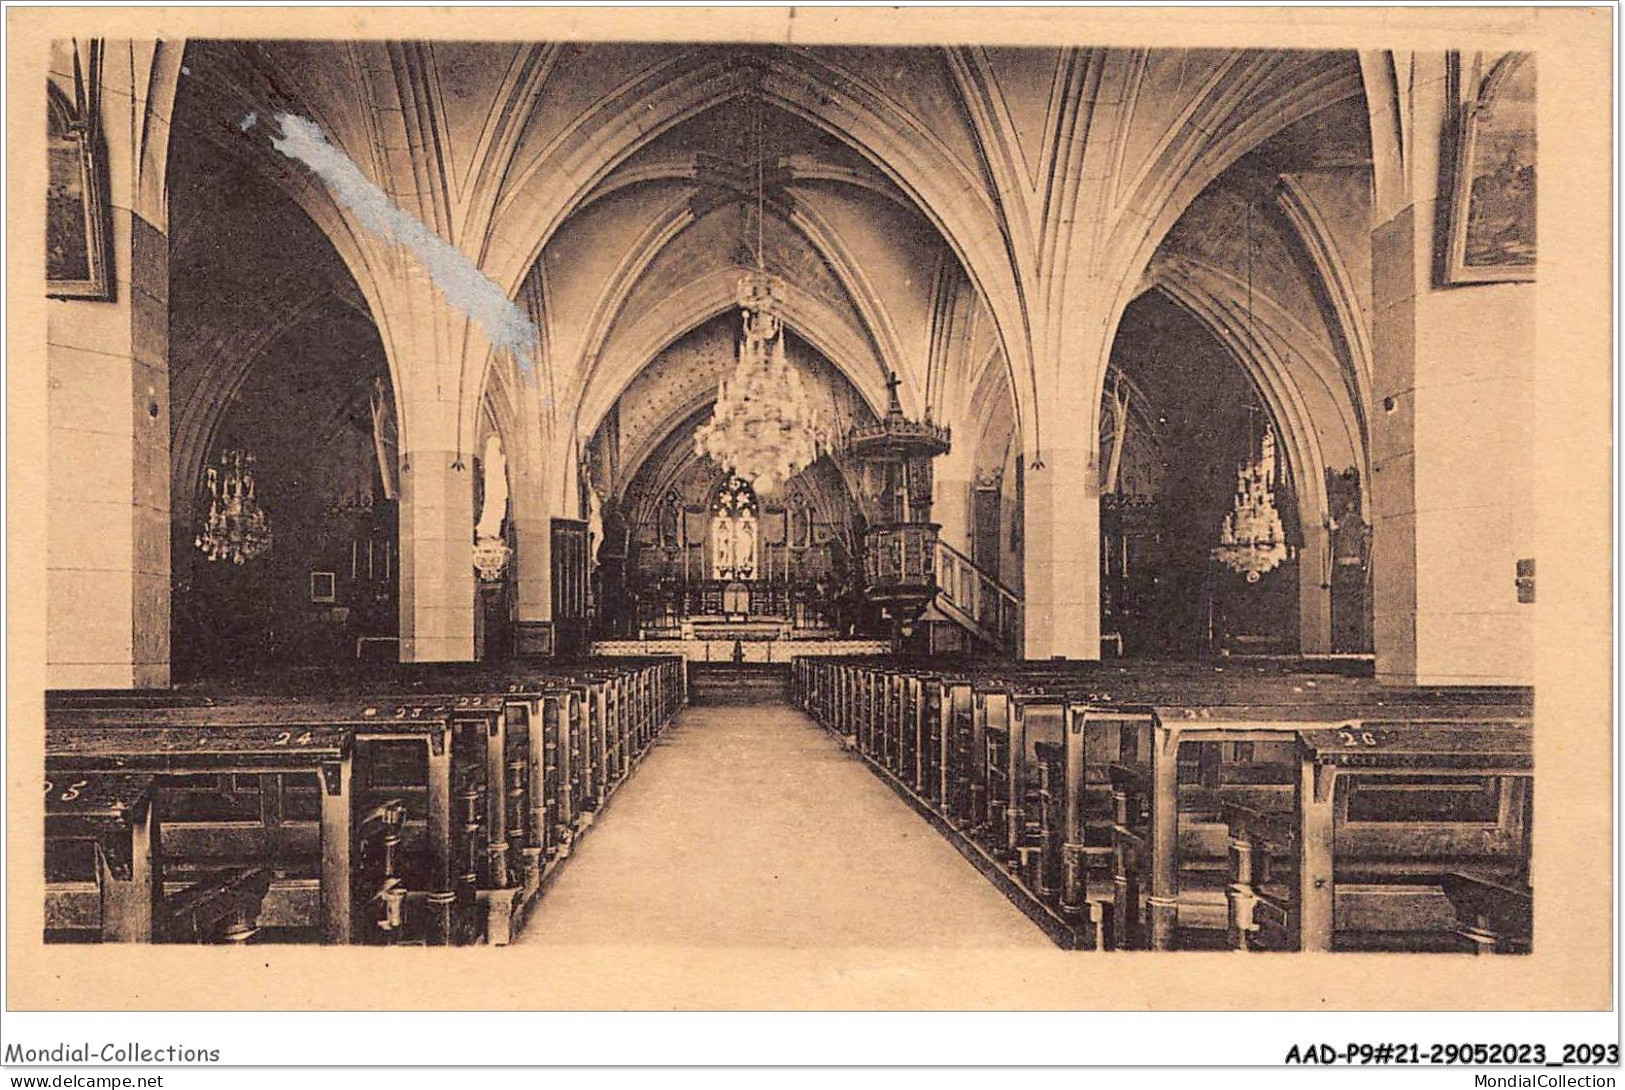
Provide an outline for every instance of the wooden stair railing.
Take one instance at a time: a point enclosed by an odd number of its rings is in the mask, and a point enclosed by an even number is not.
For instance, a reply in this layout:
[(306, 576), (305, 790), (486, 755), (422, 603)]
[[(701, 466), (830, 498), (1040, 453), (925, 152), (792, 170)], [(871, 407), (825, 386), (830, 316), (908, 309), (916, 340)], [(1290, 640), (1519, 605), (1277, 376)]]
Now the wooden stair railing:
[(1016, 593), (979, 568), (963, 553), (939, 539), (936, 544), (937, 607), (983, 643), (1012, 656), (1019, 651), (1023, 600)]

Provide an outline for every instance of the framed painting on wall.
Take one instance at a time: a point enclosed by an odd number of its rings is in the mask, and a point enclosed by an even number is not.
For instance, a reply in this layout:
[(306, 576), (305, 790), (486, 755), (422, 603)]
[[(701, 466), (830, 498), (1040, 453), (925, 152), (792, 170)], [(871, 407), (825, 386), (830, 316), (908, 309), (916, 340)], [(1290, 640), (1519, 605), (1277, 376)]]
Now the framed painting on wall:
[(310, 589), (309, 598), (312, 603), (336, 603), (336, 574), (332, 572), (312, 571), (310, 575)]
[(73, 101), (53, 83), (48, 90), (46, 250), (47, 295), (52, 298), (107, 300), (111, 299), (104, 169), (98, 151), (100, 42), (90, 42), (86, 58), (91, 75), (84, 79), (79, 50), (74, 53), (75, 95)]
[(1536, 122), (1535, 65), (1531, 53), (1507, 53), (1479, 80), (1482, 58), (1472, 68), (1478, 93), (1465, 105), (1457, 139), (1454, 188), (1449, 226), (1446, 280), (1453, 284), (1534, 280), (1536, 262)]

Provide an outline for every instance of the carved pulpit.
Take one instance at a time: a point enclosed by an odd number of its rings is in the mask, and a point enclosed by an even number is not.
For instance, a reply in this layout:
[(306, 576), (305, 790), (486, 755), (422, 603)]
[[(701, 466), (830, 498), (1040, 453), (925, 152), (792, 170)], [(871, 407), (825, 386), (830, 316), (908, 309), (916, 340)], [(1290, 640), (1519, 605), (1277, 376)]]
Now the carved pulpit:
[(889, 404), (886, 416), (875, 424), (854, 426), (847, 438), (848, 451), (862, 463), (866, 482), (865, 490), (874, 518), (865, 537), (865, 594), (900, 631), (907, 631), (937, 593), (935, 563), (937, 524), (931, 521), (933, 480), (931, 459), (950, 450), (950, 432), (932, 422), (928, 409), (924, 421), (912, 422), (903, 415), (897, 391), (899, 380), (894, 373), (888, 378)]

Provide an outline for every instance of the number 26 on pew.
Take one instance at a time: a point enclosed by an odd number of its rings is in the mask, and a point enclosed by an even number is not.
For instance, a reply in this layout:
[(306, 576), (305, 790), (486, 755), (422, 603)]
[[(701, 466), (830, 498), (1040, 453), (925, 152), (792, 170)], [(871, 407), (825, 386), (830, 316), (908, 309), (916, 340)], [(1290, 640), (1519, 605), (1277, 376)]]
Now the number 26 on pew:
[(1344, 729), (1339, 731), (1339, 739), (1345, 747), (1357, 748), (1363, 746), (1373, 747), (1378, 745), (1378, 739), (1369, 731), (1356, 731)]

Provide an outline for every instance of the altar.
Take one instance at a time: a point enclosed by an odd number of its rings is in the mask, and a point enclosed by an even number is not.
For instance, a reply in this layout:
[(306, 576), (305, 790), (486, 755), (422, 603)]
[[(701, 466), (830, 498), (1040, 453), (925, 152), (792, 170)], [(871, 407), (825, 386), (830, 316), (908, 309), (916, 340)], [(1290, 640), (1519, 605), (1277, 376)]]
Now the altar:
[(647, 638), (693, 637), (725, 628), (751, 634), (748, 638), (797, 635), (815, 638), (831, 636), (838, 632), (836, 589), (827, 582), (811, 580), (792, 582), (776, 580), (706, 580), (686, 581), (670, 579), (638, 586), (632, 612), (636, 626), (622, 634)]
[[(758, 642), (795, 638), (796, 627), (786, 618), (752, 618), (741, 616), (703, 617), (688, 619), (680, 624), (680, 638), (707, 640), (737, 640), (745, 642)], [(818, 638), (825, 633), (803, 633), (803, 638)]]
[(595, 641), (591, 646), (591, 654), (611, 656), (642, 656), (666, 654), (680, 655), (690, 662), (733, 662), (737, 649), (740, 661), (750, 663), (789, 664), (796, 656), (857, 656), (887, 654), (893, 650), (892, 642), (882, 639), (825, 639), (783, 636), (747, 640), (739, 637), (718, 636), (715, 632), (687, 637)]

